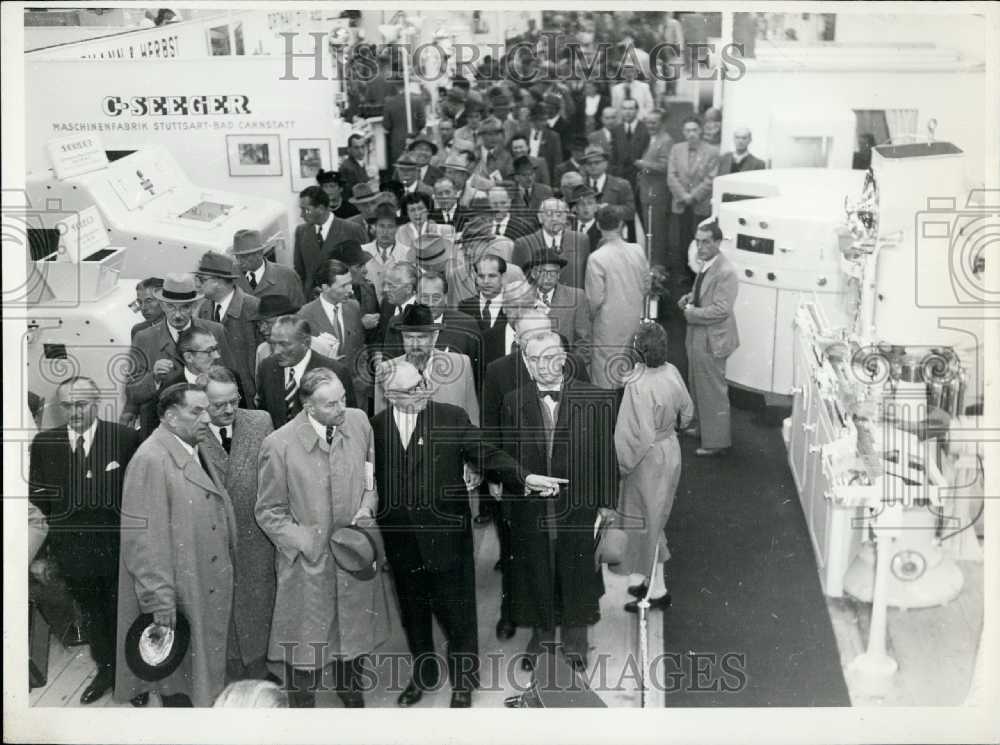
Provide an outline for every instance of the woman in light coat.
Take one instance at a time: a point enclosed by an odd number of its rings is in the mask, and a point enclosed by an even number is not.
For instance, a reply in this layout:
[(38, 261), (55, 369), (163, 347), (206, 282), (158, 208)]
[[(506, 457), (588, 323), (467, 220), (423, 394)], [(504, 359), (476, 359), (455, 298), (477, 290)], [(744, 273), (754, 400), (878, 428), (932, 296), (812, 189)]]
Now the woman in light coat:
[[(681, 454), (676, 432), (689, 424), (694, 414), (694, 406), (678, 370), (667, 362), (667, 334), (659, 324), (645, 321), (634, 336), (633, 347), (640, 361), (633, 370), (625, 389), (615, 428), (615, 446), (622, 479), (620, 502), (623, 524), (628, 539), (624, 560), (614, 571), (630, 574), (629, 593), (636, 597), (649, 596), (653, 609), (669, 606), (669, 595), (665, 586), (663, 564), (669, 557), (664, 530), (672, 508), (681, 472)], [(636, 601), (629, 601), (624, 609), (636, 613)]]

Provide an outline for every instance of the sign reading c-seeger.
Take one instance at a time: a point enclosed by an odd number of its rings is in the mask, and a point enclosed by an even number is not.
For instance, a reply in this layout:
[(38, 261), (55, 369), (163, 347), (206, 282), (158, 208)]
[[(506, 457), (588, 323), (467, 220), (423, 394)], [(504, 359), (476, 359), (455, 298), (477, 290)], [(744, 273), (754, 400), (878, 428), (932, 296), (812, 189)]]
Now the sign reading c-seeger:
[(211, 95), (177, 96), (138, 96), (127, 98), (116, 96), (106, 96), (102, 103), (102, 109), (107, 116), (116, 117), (124, 115), (131, 117), (157, 116), (218, 115), (251, 115), (249, 96), (243, 95), (215, 94)]

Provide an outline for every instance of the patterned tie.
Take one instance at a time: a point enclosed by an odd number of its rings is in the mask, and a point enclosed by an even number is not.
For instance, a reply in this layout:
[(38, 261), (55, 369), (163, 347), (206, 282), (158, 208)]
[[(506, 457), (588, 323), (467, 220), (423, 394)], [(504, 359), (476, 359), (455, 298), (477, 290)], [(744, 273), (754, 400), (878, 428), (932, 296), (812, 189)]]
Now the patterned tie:
[(256, 277), (254, 272), (247, 272), (247, 278), (248, 284), (251, 290), (256, 290), (258, 285)]
[(343, 343), (344, 330), (340, 310), (340, 304), (338, 304), (333, 306), (333, 317), (332, 322), (337, 336)]
[(286, 420), (291, 420), (295, 416), (297, 408), (297, 393), (298, 385), (295, 376), (295, 369), (289, 366), (287, 381), (285, 387), (285, 393), (284, 397), (287, 415)]
[(550, 292), (545, 292), (539, 291), (538, 295), (541, 302), (547, 307), (551, 306)]
[(221, 427), (219, 431), (220, 436), (220, 440), (223, 448), (227, 454), (231, 452), (232, 439), (229, 435), (226, 427)]
[(703, 280), (707, 270), (701, 272), (697, 275), (693, 290), (693, 303), (695, 307), (700, 307), (700, 294)]
[(332, 425), (327, 425), (326, 427), (325, 438), (328, 445), (332, 444), (334, 433), (335, 427)]

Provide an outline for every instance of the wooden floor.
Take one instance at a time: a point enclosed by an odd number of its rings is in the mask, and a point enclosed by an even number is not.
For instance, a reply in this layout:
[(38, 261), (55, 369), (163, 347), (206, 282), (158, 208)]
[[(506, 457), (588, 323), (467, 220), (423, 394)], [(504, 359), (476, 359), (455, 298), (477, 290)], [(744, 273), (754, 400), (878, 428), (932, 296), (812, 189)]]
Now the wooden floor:
[[(497, 641), (494, 631), (499, 609), (500, 574), (493, 569), (498, 553), (496, 533), (492, 527), (475, 530), (478, 612), (482, 665), (480, 690), (474, 695), (473, 705), (477, 707), (502, 707), (504, 699), (522, 692), (530, 683), (530, 673), (521, 670), (518, 664), (506, 664), (517, 654), (524, 651), (530, 634), (529, 629), (519, 629), (514, 638), (505, 642)], [(637, 655), (638, 622), (636, 617), (624, 612), (627, 579), (605, 571), (606, 592), (601, 604), (601, 622), (591, 630), (591, 663), (593, 672), (599, 654), (605, 653), (610, 657), (605, 678), (611, 685), (598, 693), (609, 707), (640, 707), (641, 697), (633, 675), (625, 675), (629, 654)], [(54, 637), (51, 645), (48, 684), (30, 692), (30, 703), (34, 706), (80, 706), (79, 696), (94, 677), (95, 669), (87, 646), (63, 648)], [(653, 658), (662, 652), (663, 626), (661, 613), (655, 612), (649, 616), (649, 658)], [(366, 704), (371, 707), (394, 707), (399, 690), (380, 690), (366, 694)], [(378, 652), (406, 654), (406, 644), (398, 618), (393, 618), (393, 638)], [(444, 687), (425, 696), (419, 707), (449, 707), (450, 688)], [(317, 700), (318, 707), (340, 707), (339, 699), (332, 693), (318, 693)], [(663, 706), (664, 696), (659, 692), (652, 692), (647, 698), (646, 706)], [(108, 694), (91, 706), (121, 706)], [(444, 652), (443, 636), (436, 630), (440, 654)], [(159, 702), (155, 694), (148, 705), (158, 706)], [(381, 675), (382, 669), (378, 669), (380, 680), (390, 679), (389, 675)], [(402, 685), (406, 684), (409, 676), (403, 676)]]

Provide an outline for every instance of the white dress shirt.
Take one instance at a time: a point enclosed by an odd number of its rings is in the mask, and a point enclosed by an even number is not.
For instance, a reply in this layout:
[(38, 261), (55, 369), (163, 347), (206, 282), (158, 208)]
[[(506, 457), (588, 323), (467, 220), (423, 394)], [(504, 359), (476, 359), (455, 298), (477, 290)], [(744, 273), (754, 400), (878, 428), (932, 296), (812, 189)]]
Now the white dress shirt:
[[(307, 419), (320, 439), (325, 442), (326, 440), (326, 426), (314, 419), (311, 415), (307, 414)], [(336, 427), (333, 427), (333, 433), (336, 434)]]
[(342, 303), (335, 304), (331, 303), (321, 294), (319, 298), (325, 314), (330, 321), (335, 330), (337, 337), (343, 341), (344, 334), (343, 315), (343, 307)]
[(247, 275), (253, 275), (255, 281), (257, 286), (259, 287), (263, 279), (265, 273), (266, 267), (266, 261), (261, 263), (259, 268), (250, 272), (244, 273)]
[(591, 227), (596, 221), (592, 219), (586, 223), (579, 226), (577, 230), (582, 233), (587, 234)]
[(595, 180), (591, 178), (589, 182), (592, 188), (596, 191), (598, 195), (602, 193), (605, 185), (606, 184), (607, 174), (602, 174), (599, 178)]
[(512, 346), (516, 339), (516, 335), (513, 327), (511, 324), (507, 324), (505, 328), (505, 335), (504, 348), (505, 354), (510, 354), (512, 350)]
[(404, 449), (407, 449), (413, 432), (415, 428), (418, 414), (414, 412), (405, 412), (394, 406), (393, 405), (392, 410), (395, 423), (400, 434), (400, 439)]
[(532, 129), (529, 136), (529, 152), (532, 157), (538, 157), (539, 155), (540, 145), (542, 137), (542, 131), (540, 130)]
[(72, 427), (67, 426), (67, 433), (71, 452), (75, 453), (77, 437), (83, 436), (84, 457), (89, 456), (95, 435), (97, 426), (97, 421), (96, 417), (87, 430), (81, 433), (76, 432)]
[(185, 366), (183, 369), (185, 379), (188, 383), (193, 385), (197, 385), (198, 383), (199, 374), (193, 373), (190, 369)]
[(562, 382), (558, 383), (560, 384), (545, 386), (538, 385), (538, 389), (542, 403), (548, 408), (550, 415), (553, 419), (556, 419), (556, 411), (558, 404), (554, 399), (545, 395), (546, 391), (558, 392), (562, 390)]
[(214, 321), (215, 306), (221, 306), (219, 312), (220, 320), (225, 318), (228, 308), (235, 293), (235, 289), (230, 291), (228, 295), (221, 300), (213, 303), (212, 312), (213, 313), (212, 317)]
[(295, 380), (297, 387), (301, 382), (302, 378), (311, 359), (311, 348), (296, 365), (286, 368), (284, 383), (287, 385), (289, 379), (288, 370), (294, 370)]
[(503, 219), (498, 222), (494, 221), (494, 233), (497, 235), (503, 235), (509, 223), (510, 219), (509, 212)]
[(401, 315), (405, 308), (410, 305), (414, 303), (416, 298), (415, 296), (411, 296), (408, 300), (404, 301), (403, 305), (398, 306), (394, 312), (394, 316)]
[(553, 235), (542, 229), (542, 236), (545, 248), (550, 248), (556, 251), (559, 251), (562, 241), (562, 233)]
[(191, 328), (192, 324), (190, 321), (188, 323), (183, 329), (179, 330), (176, 329), (170, 324), (164, 320), (167, 329), (174, 343), (176, 344), (178, 339), (181, 332)]
[[(490, 303), (488, 311), (490, 319), (490, 327), (492, 328), (495, 324), (498, 316), (502, 308), (502, 295), (497, 295), (497, 296), (489, 299), (489, 304)], [(486, 304), (487, 298), (481, 295), (480, 294), (479, 301), (480, 317), (482, 317)]]
[[(208, 426), (215, 438), (221, 446), (222, 442), (221, 429), (224, 429), (210, 422)], [(227, 436), (232, 442), (233, 436), (234, 425), (231, 424), (223, 428), (227, 431)]]
[(325, 241), (329, 234), (332, 224), (334, 217), (334, 213), (330, 212), (326, 221), (320, 227), (320, 229), (323, 241)]
[(186, 442), (174, 433), (171, 433), (188, 453), (196, 458), (197, 456), (195, 447), (192, 446)]

